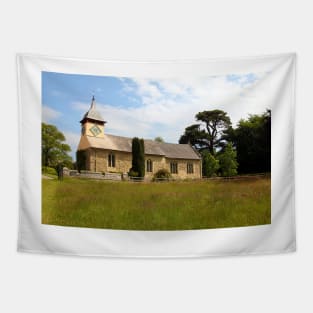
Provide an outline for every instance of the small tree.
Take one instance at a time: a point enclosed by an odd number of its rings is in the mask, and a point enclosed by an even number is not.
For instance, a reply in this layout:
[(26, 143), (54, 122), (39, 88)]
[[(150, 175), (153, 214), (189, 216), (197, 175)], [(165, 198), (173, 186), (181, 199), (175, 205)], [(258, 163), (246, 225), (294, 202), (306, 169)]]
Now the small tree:
[(225, 147), (224, 151), (221, 152), (218, 156), (218, 158), (220, 166), (221, 175), (225, 177), (233, 176), (237, 175), (237, 171), (238, 163), (236, 159), (237, 154), (235, 150), (233, 148), (231, 143), (228, 143)]
[(144, 140), (142, 139), (140, 139), (140, 146), (139, 163), (139, 172), (138, 170), (139, 177), (144, 177), (145, 175), (145, 153)]
[(164, 143), (164, 139), (162, 137), (158, 136), (156, 137), (155, 137), (154, 141), (162, 143)]
[(202, 175), (206, 177), (210, 177), (215, 176), (219, 168), (219, 160), (214, 157), (211, 153), (206, 150), (201, 153), (202, 157)]
[(129, 173), (136, 173), (138, 177), (144, 177), (145, 175), (145, 167), (144, 148), (144, 140), (136, 137), (134, 137), (132, 141), (132, 168), (131, 168)]

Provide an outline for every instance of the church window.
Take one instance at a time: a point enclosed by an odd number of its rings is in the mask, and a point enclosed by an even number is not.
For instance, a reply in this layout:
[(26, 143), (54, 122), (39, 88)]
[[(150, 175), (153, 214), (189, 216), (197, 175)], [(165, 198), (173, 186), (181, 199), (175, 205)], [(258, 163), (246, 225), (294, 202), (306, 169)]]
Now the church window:
[(153, 163), (151, 159), (148, 159), (146, 162), (146, 168), (147, 172), (153, 172)]
[(170, 165), (170, 172), (174, 174), (177, 174), (178, 172), (178, 166), (177, 162), (171, 162)]
[(111, 152), (108, 156), (108, 166), (111, 167), (115, 167), (115, 155), (112, 153)]
[(187, 174), (193, 174), (194, 172), (193, 163), (187, 163)]

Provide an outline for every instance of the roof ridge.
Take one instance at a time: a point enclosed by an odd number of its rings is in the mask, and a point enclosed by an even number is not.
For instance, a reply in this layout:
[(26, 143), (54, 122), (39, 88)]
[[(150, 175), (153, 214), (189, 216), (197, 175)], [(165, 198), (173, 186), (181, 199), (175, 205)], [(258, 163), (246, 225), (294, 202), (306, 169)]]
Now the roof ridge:
[[(181, 145), (186, 146), (190, 144), (170, 143), (172, 142), (162, 142), (156, 141), (153, 139), (148, 139), (144, 138), (143, 137), (144, 141), (148, 141), (152, 142), (156, 144), (161, 144), (159, 145), (163, 144), (176, 145)], [(128, 139), (132, 139), (137, 136), (131, 137), (129, 137), (117, 135), (106, 133), (103, 135), (107, 135), (109, 136), (123, 138)]]
[(104, 136), (118, 137), (119, 138), (131, 139), (133, 138), (129, 137), (117, 135), (112, 134), (104, 133)]
[[(170, 143), (164, 142), (158, 142), (151, 139), (144, 139), (145, 143), (145, 154), (150, 155), (160, 155), (164, 156), (168, 158), (177, 159), (201, 159), (201, 155), (189, 144)], [(92, 147), (93, 144), (100, 148), (118, 151), (122, 151), (131, 153), (131, 137), (120, 136), (112, 134), (105, 133), (104, 138), (90, 137), (88, 139)]]

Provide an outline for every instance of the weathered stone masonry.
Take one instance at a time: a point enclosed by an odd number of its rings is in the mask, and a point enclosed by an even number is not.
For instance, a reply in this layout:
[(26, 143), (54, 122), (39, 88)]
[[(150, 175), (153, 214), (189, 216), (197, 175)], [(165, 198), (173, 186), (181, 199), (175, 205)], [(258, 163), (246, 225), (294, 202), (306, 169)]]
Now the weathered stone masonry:
[[(131, 148), (132, 138), (111, 135), (104, 133), (104, 128), (105, 122), (95, 107), (95, 101), (93, 97), (90, 109), (86, 113), (81, 121), (82, 129), (81, 138), (77, 149), (85, 151), (86, 159), (86, 170), (95, 172), (114, 173), (127, 173), (131, 167), (132, 161), (132, 157)], [(178, 178), (182, 179), (191, 178), (201, 178), (201, 156), (190, 145), (182, 144), (162, 143), (151, 140), (144, 140), (145, 149), (146, 177), (151, 178), (159, 169), (166, 169), (172, 173), (173, 178)]]

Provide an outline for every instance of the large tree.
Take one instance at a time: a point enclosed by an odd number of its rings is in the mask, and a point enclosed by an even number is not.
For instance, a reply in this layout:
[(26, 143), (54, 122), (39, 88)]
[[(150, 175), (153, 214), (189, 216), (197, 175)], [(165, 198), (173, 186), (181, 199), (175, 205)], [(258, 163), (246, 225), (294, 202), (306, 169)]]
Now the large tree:
[(247, 119), (243, 119), (239, 121), (237, 128), (233, 130), (233, 132), (229, 134), (230, 140), (233, 141), (237, 151), (237, 158), (239, 165), (238, 171), (242, 173), (246, 173), (271, 172), (271, 111), (268, 110), (261, 115), (250, 115)]
[(210, 111), (206, 111), (200, 112), (195, 116), (197, 121), (201, 122), (200, 123), (189, 126), (185, 129), (185, 133), (180, 137), (179, 143), (189, 143), (200, 151), (207, 150), (214, 156), (216, 148), (220, 146), (224, 140), (224, 134), (231, 125), (231, 121), (226, 112), (219, 110), (212, 110)]
[(72, 158), (68, 154), (71, 150), (70, 146), (65, 143), (65, 137), (62, 132), (59, 131), (56, 126), (48, 124), (42, 123), (42, 166), (55, 167), (61, 163), (65, 166), (70, 166), (72, 163)]

